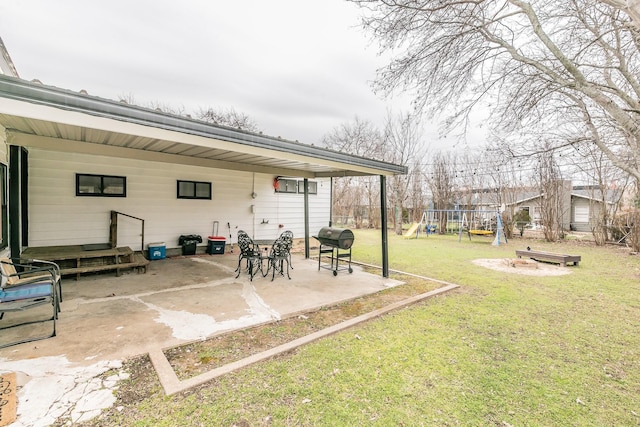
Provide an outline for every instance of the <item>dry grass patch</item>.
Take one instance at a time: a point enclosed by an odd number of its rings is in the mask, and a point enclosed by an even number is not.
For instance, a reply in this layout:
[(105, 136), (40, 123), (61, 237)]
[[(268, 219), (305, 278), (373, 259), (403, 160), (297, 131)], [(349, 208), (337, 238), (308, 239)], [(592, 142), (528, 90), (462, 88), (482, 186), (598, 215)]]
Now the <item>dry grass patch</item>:
[(391, 277), (406, 284), (336, 305), (323, 307), (317, 310), (266, 324), (224, 334), (203, 341), (177, 347), (165, 351), (165, 355), (180, 380), (184, 380), (224, 365), (267, 350), (342, 322), (416, 295), (441, 287), (440, 284), (419, 278), (396, 274)]

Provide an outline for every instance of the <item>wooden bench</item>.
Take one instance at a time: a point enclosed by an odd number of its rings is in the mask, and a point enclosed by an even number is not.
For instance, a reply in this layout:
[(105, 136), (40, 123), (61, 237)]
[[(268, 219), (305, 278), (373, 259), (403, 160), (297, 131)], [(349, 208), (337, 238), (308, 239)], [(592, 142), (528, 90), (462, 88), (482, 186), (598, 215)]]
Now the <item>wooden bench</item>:
[(518, 258), (524, 257), (533, 259), (537, 261), (544, 261), (548, 262), (557, 263), (566, 268), (567, 263), (572, 263), (577, 266), (581, 260), (581, 256), (575, 255), (569, 255), (549, 252), (533, 250), (516, 250), (516, 254)]
[(128, 247), (123, 247), (94, 250), (85, 250), (82, 245), (73, 245), (71, 246), (30, 247), (23, 251), (22, 256), (26, 258), (40, 259), (54, 262), (60, 266), (60, 271), (62, 275), (68, 275), (75, 274), (77, 280), (83, 272), (84, 273), (115, 270), (118, 277), (122, 269), (131, 268), (138, 270), (142, 269), (145, 274), (149, 261), (141, 254), (135, 253)]

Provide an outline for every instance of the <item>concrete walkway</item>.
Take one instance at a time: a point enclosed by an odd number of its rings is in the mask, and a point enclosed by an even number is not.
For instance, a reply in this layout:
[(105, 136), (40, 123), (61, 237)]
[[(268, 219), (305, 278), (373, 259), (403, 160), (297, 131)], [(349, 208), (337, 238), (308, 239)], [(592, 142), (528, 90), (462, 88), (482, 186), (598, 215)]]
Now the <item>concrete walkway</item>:
[[(126, 374), (120, 371), (123, 359), (147, 353), (157, 354), (167, 348), (207, 338), (221, 333), (275, 320), (379, 291), (400, 284), (396, 281), (369, 274), (356, 267), (354, 273), (340, 272), (335, 278), (330, 271), (317, 269), (317, 262), (293, 256), (292, 280), (279, 276), (272, 282), (269, 278), (257, 277), (251, 282), (245, 273), (235, 280), (236, 254), (180, 257), (152, 262), (147, 274), (128, 273), (118, 278), (108, 274), (83, 277), (78, 281), (67, 279), (63, 282), (64, 296), (57, 337), (11, 347), (0, 350), (0, 372), (18, 372), (18, 421), (11, 426), (48, 426), (61, 416), (74, 423), (90, 419), (115, 402), (113, 391)], [(20, 317), (9, 312), (2, 321), (4, 325)], [(100, 375), (109, 370), (114, 373), (103, 380)], [(11, 337), (7, 334), (2, 337), (3, 343)]]

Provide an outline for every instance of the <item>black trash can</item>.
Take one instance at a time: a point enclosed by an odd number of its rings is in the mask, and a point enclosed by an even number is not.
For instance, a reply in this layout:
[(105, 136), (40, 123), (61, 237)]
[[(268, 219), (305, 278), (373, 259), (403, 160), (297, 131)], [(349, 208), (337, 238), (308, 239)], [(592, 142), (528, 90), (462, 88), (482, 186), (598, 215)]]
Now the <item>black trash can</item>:
[(194, 255), (196, 252), (197, 243), (201, 243), (203, 238), (199, 235), (191, 234), (193, 235), (180, 235), (178, 244), (182, 246), (182, 255)]

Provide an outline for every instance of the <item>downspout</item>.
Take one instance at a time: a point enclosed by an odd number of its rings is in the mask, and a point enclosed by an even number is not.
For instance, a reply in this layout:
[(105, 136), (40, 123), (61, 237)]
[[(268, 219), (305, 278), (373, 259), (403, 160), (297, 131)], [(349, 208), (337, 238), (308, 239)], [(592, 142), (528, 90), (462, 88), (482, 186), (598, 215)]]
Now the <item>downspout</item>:
[(381, 236), (382, 240), (382, 273), (383, 277), (388, 278), (389, 276), (388, 248), (387, 212), (386, 193), (386, 178), (384, 175), (380, 175), (381, 218), (381, 228), (382, 232)]

